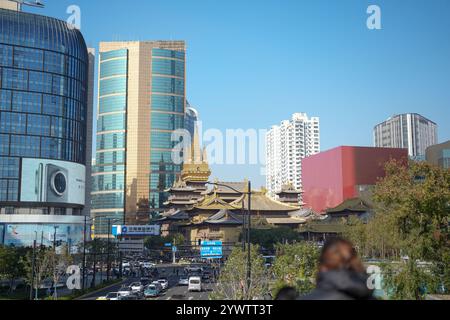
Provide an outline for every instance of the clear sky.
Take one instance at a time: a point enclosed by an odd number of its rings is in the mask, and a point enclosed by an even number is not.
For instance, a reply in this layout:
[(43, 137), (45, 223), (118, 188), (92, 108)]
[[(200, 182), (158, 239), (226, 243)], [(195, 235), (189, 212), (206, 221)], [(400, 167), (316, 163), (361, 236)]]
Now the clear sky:
[[(82, 14), (82, 32), (89, 46), (97, 48), (100, 41), (135, 40), (185, 40), (188, 46), (187, 69), (187, 99), (199, 110), (205, 128), (231, 129), (236, 128), (263, 129), (290, 117), (293, 112), (304, 112), (321, 118), (321, 141), (323, 150), (342, 145), (372, 145), (373, 126), (394, 114), (410, 112), (417, 112), (438, 123), (440, 142), (450, 139), (450, 0), (244, 0), (45, 0), (47, 8), (33, 11), (63, 19), (67, 19), (66, 8), (73, 3), (80, 6)], [(213, 168), (215, 176), (227, 181), (250, 177), (258, 186), (265, 183), (257, 166), (217, 166)], [(367, 8), (371, 4), (380, 5), (382, 12), (382, 30), (371, 31), (366, 28)]]

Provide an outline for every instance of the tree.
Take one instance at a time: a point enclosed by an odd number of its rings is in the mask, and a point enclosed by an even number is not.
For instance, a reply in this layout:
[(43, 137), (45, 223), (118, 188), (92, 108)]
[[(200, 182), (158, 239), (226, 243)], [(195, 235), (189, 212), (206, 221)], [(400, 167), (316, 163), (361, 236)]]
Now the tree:
[(53, 297), (56, 301), (58, 299), (57, 292), (57, 285), (62, 277), (66, 274), (67, 267), (72, 263), (72, 258), (68, 252), (67, 247), (63, 245), (61, 252), (57, 254), (56, 250), (51, 250), (47, 251), (49, 264), (49, 271), (54, 287)]
[(42, 246), (35, 249), (34, 260), (34, 278), (33, 275), (33, 252), (31, 251), (27, 254), (22, 262), (24, 266), (26, 273), (26, 280), (30, 287), (37, 290), (41, 287), (43, 283), (47, 278), (51, 277), (50, 258), (49, 252), (53, 250)]
[(251, 230), (250, 235), (251, 243), (259, 245), (263, 248), (269, 250), (274, 250), (276, 244), (283, 243), (291, 243), (295, 241), (299, 241), (301, 239), (299, 233), (294, 230), (290, 228), (282, 227), (275, 227), (277, 228), (257, 229), (255, 228)]
[(269, 294), (269, 274), (264, 265), (264, 258), (259, 253), (259, 246), (253, 245), (251, 249), (251, 276), (249, 289), (247, 291), (247, 264), (245, 263), (247, 260), (247, 252), (237, 247), (233, 249), (225, 264), (220, 274), (215, 290), (210, 296), (211, 299), (216, 300), (247, 300), (260, 299), (268, 294)]
[[(432, 292), (443, 286), (448, 290), (449, 286), (450, 269), (449, 258), (450, 254), (449, 237), (450, 195), (450, 170), (441, 168), (425, 163), (412, 162), (408, 165), (395, 161), (390, 161), (386, 167), (386, 177), (378, 182), (374, 190), (373, 198), (375, 206), (375, 216), (364, 228), (364, 240), (360, 240), (368, 254), (373, 257), (397, 259), (401, 256), (406, 257), (408, 261), (384, 266), (385, 281), (394, 298), (407, 299), (423, 299), (424, 286)], [(423, 267), (419, 266), (420, 261), (428, 263)]]
[(25, 274), (24, 266), (21, 262), (21, 257), (25, 255), (28, 249), (24, 248), (20, 248), (12, 247), (0, 246), (0, 279), (5, 279), (9, 281), (9, 289), (11, 293), (14, 287), (14, 281)]
[(280, 244), (276, 246), (276, 258), (272, 270), (276, 279), (273, 291), (274, 297), (282, 287), (288, 286), (296, 288), (299, 293), (304, 294), (309, 293), (314, 287), (314, 280), (318, 271), (319, 249), (315, 244), (307, 242), (302, 242), (294, 244)]

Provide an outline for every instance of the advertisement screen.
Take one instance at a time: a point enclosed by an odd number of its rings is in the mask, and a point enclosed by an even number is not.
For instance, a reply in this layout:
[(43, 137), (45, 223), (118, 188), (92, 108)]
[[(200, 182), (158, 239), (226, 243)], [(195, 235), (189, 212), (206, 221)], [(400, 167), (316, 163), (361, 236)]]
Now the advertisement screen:
[(79, 205), (85, 205), (85, 176), (86, 170), (84, 166), (79, 164), (54, 160), (34, 159), (22, 159), (22, 166), (21, 191), (21, 201), (26, 202), (61, 203)]
[(76, 246), (83, 241), (83, 235), (84, 225), (64, 225), (44, 224), (40, 225), (32, 224), (8, 224), (5, 228), (4, 244), (8, 246), (32, 246), (34, 241), (39, 245), (50, 247), (54, 245), (54, 241), (57, 241), (62, 247), (62, 245), (70, 247), (72, 253), (73, 252), (77, 251)]

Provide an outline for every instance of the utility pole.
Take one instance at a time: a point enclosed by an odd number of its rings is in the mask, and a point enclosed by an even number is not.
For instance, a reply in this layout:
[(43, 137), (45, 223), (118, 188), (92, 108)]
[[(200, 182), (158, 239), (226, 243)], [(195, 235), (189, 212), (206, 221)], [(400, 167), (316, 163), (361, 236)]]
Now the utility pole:
[(251, 181), (248, 181), (248, 211), (247, 232), (247, 251), (248, 249), (247, 256), (247, 295), (248, 295), (250, 291), (251, 281), (251, 195), (252, 197)]
[(106, 219), (108, 220), (108, 228), (107, 249), (107, 281), (109, 281), (110, 277), (110, 241), (111, 225), (111, 221), (110, 219)]
[[(36, 245), (37, 241), (36, 239), (33, 241), (33, 245), (32, 262), (32, 273), (30, 289), (30, 300), (33, 300), (33, 294), (35, 275), (35, 268), (36, 250)], [(36, 237), (37, 239), (37, 231), (36, 233)], [(36, 289), (37, 291), (37, 288)]]
[(86, 270), (85, 272), (86, 266), (86, 236), (87, 220), (87, 216), (85, 216), (84, 219), (84, 226), (83, 245), (83, 258), (82, 269), (83, 267), (82, 274), (82, 289), (84, 292), (85, 286), (85, 278)]

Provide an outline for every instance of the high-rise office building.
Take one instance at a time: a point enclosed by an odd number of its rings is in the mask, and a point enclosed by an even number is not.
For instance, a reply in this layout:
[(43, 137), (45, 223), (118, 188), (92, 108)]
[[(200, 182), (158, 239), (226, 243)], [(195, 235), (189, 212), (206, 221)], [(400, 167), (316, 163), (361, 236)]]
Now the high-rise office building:
[(88, 136), (87, 122), (89, 106), (87, 98), (89, 61), (86, 45), (82, 35), (78, 30), (69, 28), (66, 22), (44, 16), (22, 12), (16, 2), (2, 1), (0, 5), (0, 242), (8, 245), (29, 246), (36, 240), (44, 245), (52, 245), (55, 239), (73, 248), (83, 239), (86, 172), (86, 142), (92, 138)]
[(271, 197), (275, 198), (277, 193), (281, 190), (283, 186), (288, 184), (293, 185), (296, 189), (301, 190), (302, 186), (302, 159), (320, 152), (320, 121), (318, 117), (308, 118), (307, 114), (303, 113), (297, 113), (293, 115), (291, 120), (282, 121), (281, 125), (273, 126), (267, 134), (266, 139), (266, 187)]
[(97, 129), (96, 164), (93, 174), (92, 211), (95, 222), (95, 235), (101, 237), (107, 235), (111, 230), (107, 230), (109, 223), (133, 225), (147, 223), (151, 214), (156, 211), (161, 211), (168, 197), (166, 190), (173, 185), (181, 170), (181, 165), (172, 162), (172, 151), (178, 142), (172, 141), (172, 132), (184, 128), (186, 105), (185, 82), (185, 41), (150, 41), (148, 42), (100, 42), (99, 91)]
[(397, 115), (390, 118), (384, 122), (377, 125), (374, 129), (374, 147), (399, 148), (403, 148), (408, 149), (409, 157), (416, 159), (423, 159), (427, 148), (436, 144), (438, 139), (437, 130), (437, 124), (418, 114), (412, 113), (407, 114)]

